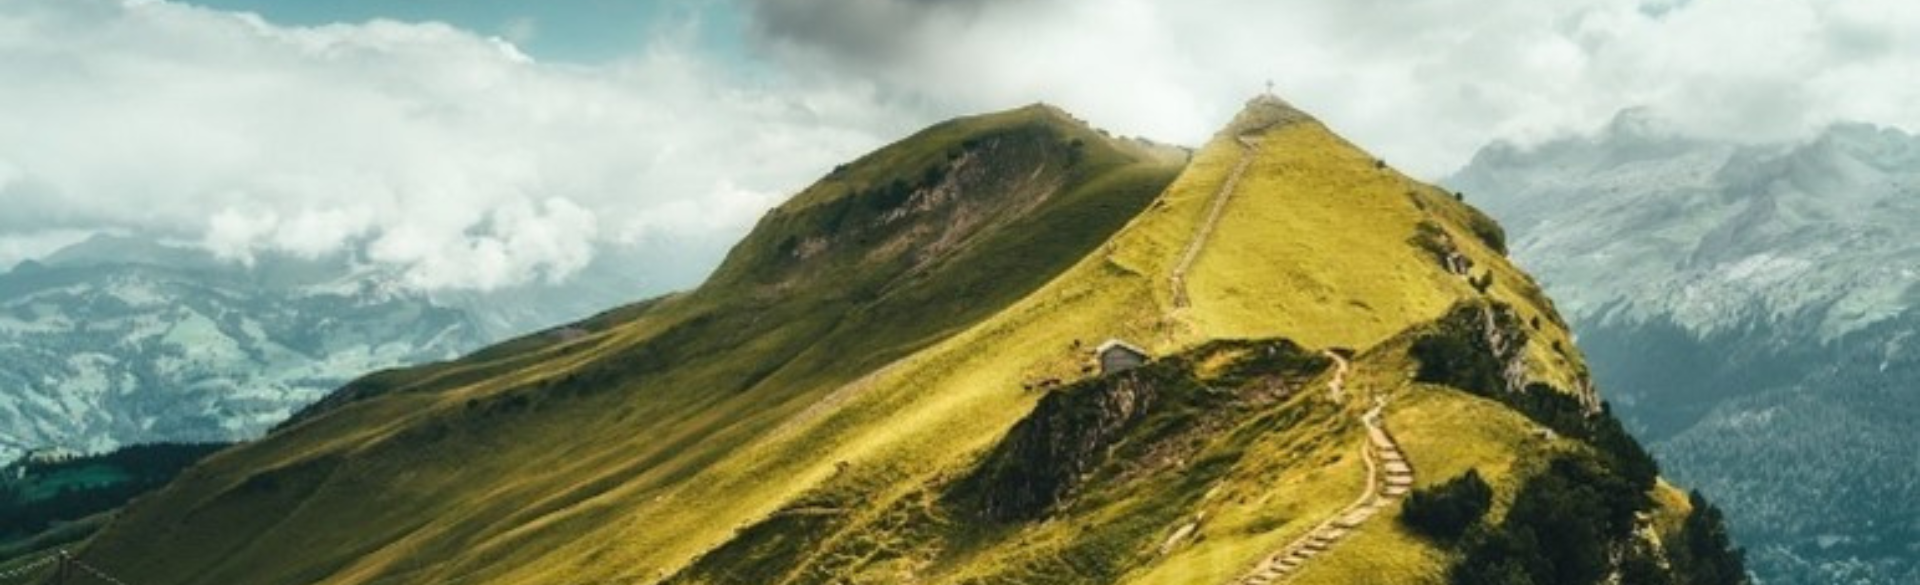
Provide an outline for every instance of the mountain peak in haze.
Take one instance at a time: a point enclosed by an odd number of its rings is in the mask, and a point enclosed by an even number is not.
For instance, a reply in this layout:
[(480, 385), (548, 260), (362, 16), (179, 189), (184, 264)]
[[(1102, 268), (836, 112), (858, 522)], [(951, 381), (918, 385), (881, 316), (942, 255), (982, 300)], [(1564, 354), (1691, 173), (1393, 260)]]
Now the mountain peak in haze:
[(1640, 106), (1625, 108), (1616, 113), (1601, 132), (1612, 140), (1647, 141), (1672, 138), (1678, 135), (1671, 121), (1660, 114), (1653, 107)]
[(1272, 93), (1261, 93), (1249, 99), (1235, 116), (1217, 135), (1237, 135), (1267, 127), (1298, 122), (1316, 121), (1313, 117), (1305, 112), (1296, 108), (1292, 104)]
[(214, 268), (219, 263), (212, 255), (196, 248), (166, 243), (155, 238), (102, 232), (55, 251), (40, 260), (48, 266), (79, 267), (110, 264), (158, 266), (174, 268)]
[(1688, 327), (1707, 331), (1737, 326), (1752, 315), (1791, 315), (1821, 310), (1828, 335), (1838, 335), (1898, 312), (1918, 280), (1900, 261), (1914, 253), (1914, 244), (1893, 234), (1920, 232), (1920, 200), (1911, 196), (1920, 182), (1920, 139), (1898, 130), (1839, 123), (1802, 142), (1744, 146), (1698, 139), (1665, 130), (1647, 130), (1643, 112), (1627, 111), (1595, 136), (1565, 138), (1524, 149), (1492, 145), (1446, 182), (1472, 196), (1520, 234), (1514, 249), (1554, 282), (1566, 285), (1559, 299), (1579, 315), (1618, 302), (1620, 317), (1634, 319), (1657, 313), (1670, 315)]

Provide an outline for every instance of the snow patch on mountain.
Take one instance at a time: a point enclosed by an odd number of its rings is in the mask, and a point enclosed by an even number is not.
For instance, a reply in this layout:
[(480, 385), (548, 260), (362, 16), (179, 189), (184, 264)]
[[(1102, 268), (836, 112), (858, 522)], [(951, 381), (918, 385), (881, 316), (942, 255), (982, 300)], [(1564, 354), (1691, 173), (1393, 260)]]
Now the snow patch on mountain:
[[(482, 291), (422, 291), (407, 284), (403, 269), (367, 262), (356, 253), (314, 258), (274, 254), (256, 255), (251, 264), (224, 261), (194, 244), (128, 234), (98, 235), (0, 273), (0, 379), (0, 462), (31, 449), (55, 447), (94, 453), (129, 444), (160, 441), (229, 440), (251, 438), (352, 379), (379, 369), (449, 358), (510, 336), (579, 319), (605, 309), (697, 280), (703, 274), (651, 275), (626, 260), (658, 254), (622, 248), (603, 249), (590, 265), (562, 283), (539, 283)], [(649, 241), (635, 246), (672, 247), (673, 241)]]
[[(309, 265), (313, 274), (281, 280), (261, 274), (263, 268), (217, 263), (152, 242), (108, 237), (0, 275), (0, 364), (0, 449), (0, 459), (10, 459), (26, 449), (57, 447), (83, 452), (104, 451), (124, 444), (156, 441), (227, 440), (250, 438), (350, 379), (376, 369), (452, 357), (489, 341), (462, 311), (437, 306), (420, 295), (397, 295), (384, 288), (312, 290), (301, 281), (329, 272)], [(115, 256), (137, 260), (116, 263)]]
[(1594, 136), (1570, 137), (1526, 148), (1495, 143), (1445, 182), (1502, 220), (1514, 237), (1514, 256), (1550, 285), (1561, 305), (1574, 315), (1635, 322), (1661, 316), (1705, 334), (1759, 318), (1782, 318), (1818, 312), (1821, 336), (1827, 340), (1891, 317), (1920, 297), (1920, 162), (1920, 138), (1898, 130), (1857, 124), (1837, 124), (1811, 140), (1796, 144), (1732, 145), (1695, 140), (1669, 132), (1656, 116), (1643, 110), (1628, 110)]

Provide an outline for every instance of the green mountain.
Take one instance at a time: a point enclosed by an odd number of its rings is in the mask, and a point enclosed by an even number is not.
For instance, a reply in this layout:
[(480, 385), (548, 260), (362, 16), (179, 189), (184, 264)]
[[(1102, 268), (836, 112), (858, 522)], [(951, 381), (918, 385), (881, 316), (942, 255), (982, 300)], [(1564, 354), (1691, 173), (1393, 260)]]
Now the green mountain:
[(1715, 513), (1658, 481), (1650, 460), (1601, 407), (1565, 326), (1533, 281), (1504, 260), (1501, 228), (1451, 195), (1403, 176), (1274, 97), (1259, 97), (1198, 152), (1114, 138), (1046, 105), (943, 123), (839, 168), (769, 213), (703, 286), (520, 339), (448, 363), (373, 374), (349, 385), (265, 438), (215, 455), (127, 509), (77, 553), (90, 568), (149, 584), (808, 583), (1352, 583), (1738, 582)]

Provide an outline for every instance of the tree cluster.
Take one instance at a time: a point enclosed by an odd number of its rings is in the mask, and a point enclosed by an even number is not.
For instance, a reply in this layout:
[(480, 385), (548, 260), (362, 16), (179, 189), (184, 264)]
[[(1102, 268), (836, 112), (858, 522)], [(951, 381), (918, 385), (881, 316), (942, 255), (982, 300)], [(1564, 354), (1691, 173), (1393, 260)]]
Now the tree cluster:
[(1579, 455), (1565, 455), (1552, 460), (1545, 471), (1527, 481), (1499, 527), (1470, 532), (1464, 543), (1464, 557), (1449, 573), (1449, 582), (1458, 585), (1584, 585), (1602, 582), (1612, 568), (1610, 553), (1632, 536), (1635, 512), (1651, 506), (1645, 494), (1596, 458)]
[(1450, 541), (1457, 539), (1478, 523), (1491, 508), (1493, 491), (1474, 469), (1464, 474), (1435, 486), (1414, 491), (1408, 498), (1403, 506), (1401, 521), (1415, 531), (1439, 540)]
[[(139, 495), (163, 485), (180, 472), (226, 444), (152, 444), (129, 446), (110, 453), (47, 463), (21, 463), (17, 466), (19, 478), (11, 468), (0, 482), (0, 540), (27, 537), (45, 530), (60, 522), (72, 521), (119, 507)], [(73, 480), (100, 471), (115, 472), (101, 475), (115, 479), (91, 482)]]

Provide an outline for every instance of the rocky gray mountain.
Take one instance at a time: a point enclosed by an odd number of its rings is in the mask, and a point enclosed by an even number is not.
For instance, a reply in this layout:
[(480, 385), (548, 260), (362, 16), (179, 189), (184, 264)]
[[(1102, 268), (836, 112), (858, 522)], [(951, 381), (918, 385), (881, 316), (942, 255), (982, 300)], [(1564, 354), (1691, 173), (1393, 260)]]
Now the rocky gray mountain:
[(1749, 565), (1767, 583), (1920, 583), (1920, 435), (1913, 430), (1920, 413), (1920, 189), (1920, 136), (1862, 124), (1837, 124), (1802, 142), (1740, 146), (1685, 136), (1644, 110), (1628, 110), (1596, 133), (1525, 147), (1494, 143), (1445, 183), (1497, 217), (1509, 230), (1514, 255), (1541, 279), (1573, 321), (1596, 377), (1620, 414), (1653, 449), (1670, 475), (1723, 503), (1738, 539), (1748, 548)]
[(167, 441), (222, 441), (251, 438), (349, 380), (374, 370), (450, 358), (512, 335), (576, 319), (646, 292), (611, 260), (600, 260), (563, 284), (535, 284), (484, 292), (421, 292), (404, 287), (399, 274), (340, 255), (316, 260), (264, 254), (249, 265), (221, 260), (200, 249), (146, 238), (102, 235), (0, 273), (0, 431), (0, 461), (10, 461), (26, 450), (55, 448), (78, 452), (102, 452), (121, 445)]

